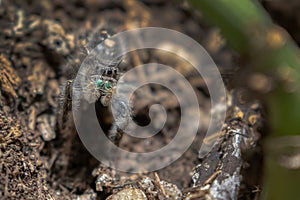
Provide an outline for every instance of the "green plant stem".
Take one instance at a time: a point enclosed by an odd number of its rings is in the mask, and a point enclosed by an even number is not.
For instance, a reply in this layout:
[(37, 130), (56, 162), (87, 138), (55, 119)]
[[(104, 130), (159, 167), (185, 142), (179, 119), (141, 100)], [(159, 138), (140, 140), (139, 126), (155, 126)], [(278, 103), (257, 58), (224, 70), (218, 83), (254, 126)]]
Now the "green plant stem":
[[(199, 8), (204, 15), (213, 23), (219, 27), (229, 43), (236, 50), (242, 55), (246, 55), (249, 59), (248, 65), (252, 67), (256, 70), (274, 74), (279, 80), (274, 84), (280, 86), (267, 96), (271, 120), (272, 132), (273, 136), (294, 135), (300, 135), (300, 72), (299, 51), (295, 44), (285, 32), (272, 23), (272, 21), (264, 9), (257, 2), (249, 0), (190, 0), (190, 2), (195, 8)], [(282, 44), (274, 45), (268, 39), (273, 33), (283, 39)], [(281, 80), (282, 74), (282, 67), (291, 72), (290, 76), (285, 78), (289, 80)], [(294, 87), (292, 93), (286, 86)]]
[(284, 166), (281, 160), (284, 156), (288, 155), (292, 157), (300, 154), (300, 145), (296, 146), (291, 149), (291, 145), (287, 143), (278, 153), (276, 149), (285, 138), (292, 138), (292, 134), (300, 141), (300, 74), (299, 49), (286, 32), (277, 26), (273, 24), (271, 19), (259, 3), (253, 0), (188, 0), (193, 7), (201, 9), (201, 12), (213, 23), (219, 27), (230, 45), (249, 61), (248, 66), (254, 69), (252, 71), (265, 73), (266, 75), (271, 74), (275, 81), (273, 82), (274, 88), (271, 92), (264, 97), (268, 105), (271, 129), (270, 135), (266, 138), (264, 146), (266, 151), (265, 162), (264, 184), (262, 189), (263, 195), (263, 199), (281, 200), (282, 199), (296, 199), (300, 197), (300, 192), (299, 188), (300, 180), (300, 169), (290, 169)]

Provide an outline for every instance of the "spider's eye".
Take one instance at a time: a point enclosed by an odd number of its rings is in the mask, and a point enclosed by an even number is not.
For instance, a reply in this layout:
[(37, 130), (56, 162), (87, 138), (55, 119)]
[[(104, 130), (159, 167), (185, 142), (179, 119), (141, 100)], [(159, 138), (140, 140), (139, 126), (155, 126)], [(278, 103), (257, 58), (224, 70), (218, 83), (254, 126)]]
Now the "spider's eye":
[(98, 88), (101, 88), (103, 83), (103, 80), (99, 79), (98, 79), (96, 84)]
[(108, 75), (112, 75), (112, 69), (108, 69), (107, 73)]
[(112, 87), (112, 86), (111, 82), (107, 81), (105, 83), (105, 88), (107, 89), (111, 89)]
[(103, 68), (100, 68), (100, 74), (103, 74), (105, 71)]

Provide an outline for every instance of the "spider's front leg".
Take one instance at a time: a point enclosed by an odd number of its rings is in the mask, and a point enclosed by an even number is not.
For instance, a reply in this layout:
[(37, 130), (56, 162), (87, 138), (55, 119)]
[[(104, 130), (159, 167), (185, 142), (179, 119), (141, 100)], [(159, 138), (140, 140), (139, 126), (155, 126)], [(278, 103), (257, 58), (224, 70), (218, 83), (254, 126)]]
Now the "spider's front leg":
[(73, 80), (67, 80), (61, 87), (61, 92), (59, 98), (59, 105), (57, 109), (58, 117), (58, 126), (59, 130), (64, 130), (67, 126), (69, 120), (70, 122), (70, 112), (72, 109), (72, 92)]
[(108, 135), (109, 139), (115, 143), (118, 146), (122, 137), (125, 132), (124, 131), (132, 119), (132, 107), (130, 103), (126, 103), (126, 101), (124, 97), (117, 95), (116, 96), (112, 98), (111, 105), (112, 113), (114, 117), (114, 121), (109, 131)]
[(120, 76), (121, 75), (117, 67), (100, 67), (98, 75), (92, 77), (95, 83), (98, 96), (98, 100), (99, 100), (102, 106), (108, 108), (109, 112), (113, 117), (113, 121), (111, 126), (108, 132), (108, 137), (114, 144), (118, 145), (123, 135), (124, 131), (123, 131), (127, 126), (131, 119), (132, 107), (126, 103), (124, 95), (123, 96), (121, 91), (120, 93), (117, 88), (117, 83)]

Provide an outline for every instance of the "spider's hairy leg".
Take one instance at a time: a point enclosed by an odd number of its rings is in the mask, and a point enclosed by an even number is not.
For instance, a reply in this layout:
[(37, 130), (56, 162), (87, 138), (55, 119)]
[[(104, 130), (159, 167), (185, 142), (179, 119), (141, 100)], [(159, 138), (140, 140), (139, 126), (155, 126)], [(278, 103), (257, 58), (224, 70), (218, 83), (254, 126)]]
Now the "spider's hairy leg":
[(59, 98), (59, 104), (57, 109), (58, 119), (58, 126), (59, 130), (63, 130), (66, 126), (66, 122), (69, 121), (70, 116), (70, 112), (72, 108), (72, 92), (73, 80), (68, 80), (61, 86), (60, 90), (61, 92)]
[(109, 139), (115, 143), (117, 145), (119, 145), (119, 143), (124, 133), (125, 128), (127, 127), (129, 123), (132, 119), (132, 106), (127, 104), (124, 98), (124, 97), (119, 96), (112, 98), (112, 110), (114, 117), (114, 121), (109, 131), (108, 135)]
[(119, 129), (115, 122), (114, 122), (110, 130), (109, 129), (108, 137), (115, 145), (119, 146), (121, 140), (124, 133), (123, 130)]

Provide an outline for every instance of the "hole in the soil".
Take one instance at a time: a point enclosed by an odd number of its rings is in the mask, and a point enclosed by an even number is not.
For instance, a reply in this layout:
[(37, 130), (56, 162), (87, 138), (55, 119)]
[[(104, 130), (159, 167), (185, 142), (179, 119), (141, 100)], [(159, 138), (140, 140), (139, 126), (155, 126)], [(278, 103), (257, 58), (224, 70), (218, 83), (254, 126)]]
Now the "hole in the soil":
[(142, 126), (146, 126), (150, 124), (151, 123), (151, 119), (150, 119), (149, 115), (145, 115), (145, 113), (149, 113), (149, 108), (148, 106), (140, 110), (135, 115), (134, 113), (133, 120), (138, 124), (136, 125)]
[(17, 108), (19, 112), (23, 112), (24, 110), (24, 108), (22, 104), (20, 103)]
[(55, 40), (54, 43), (57, 47), (61, 47), (62, 43), (60, 40)]

